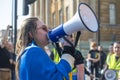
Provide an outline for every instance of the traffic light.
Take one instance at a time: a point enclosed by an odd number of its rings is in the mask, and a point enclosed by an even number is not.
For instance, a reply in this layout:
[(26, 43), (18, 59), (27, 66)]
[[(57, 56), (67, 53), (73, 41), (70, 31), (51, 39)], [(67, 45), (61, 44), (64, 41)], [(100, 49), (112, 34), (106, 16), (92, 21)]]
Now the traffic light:
[(28, 15), (29, 11), (29, 6), (27, 6), (35, 2), (37, 0), (23, 0), (23, 10), (22, 14), (24, 15)]

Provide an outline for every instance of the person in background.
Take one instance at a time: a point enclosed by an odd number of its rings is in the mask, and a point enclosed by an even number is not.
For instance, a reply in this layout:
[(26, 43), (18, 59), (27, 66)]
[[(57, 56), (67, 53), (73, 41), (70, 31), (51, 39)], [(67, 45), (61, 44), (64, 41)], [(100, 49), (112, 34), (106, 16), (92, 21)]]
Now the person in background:
[(52, 43), (53, 47), (51, 51), (52, 53), (50, 56), (52, 60), (56, 63), (58, 63), (59, 62), (61, 58), (61, 54), (63, 49), (63, 44), (62, 46), (61, 42), (58, 43), (54, 44), (56, 43)]
[[(91, 46), (91, 48), (88, 54), (88, 59), (91, 63), (90, 69), (92, 74), (94, 75), (94, 68), (95, 70), (95, 76), (96, 80), (98, 80), (99, 76), (99, 67), (100, 55), (98, 50), (97, 49), (97, 43), (95, 42), (91, 42), (90, 48)], [(92, 79), (91, 78), (91, 80), (92, 80)]]
[(112, 70), (116, 72), (116, 79), (118, 79), (118, 73), (120, 69), (120, 42), (114, 42), (113, 45), (113, 53), (109, 58), (109, 63), (108, 61), (107, 66), (108, 70)]
[(98, 50), (100, 54), (100, 64), (99, 62), (100, 66), (100, 70), (102, 70), (104, 68), (106, 59), (106, 55), (104, 51), (103, 50), (103, 46), (98, 46)]
[[(75, 54), (74, 52), (75, 55), (78, 59), (77, 58), (73, 67), (76, 69), (74, 70), (72, 70), (73, 78), (75, 80), (84, 80), (85, 76), (85, 72), (84, 59), (80, 51), (76, 49), (75, 50)], [(71, 43), (72, 44), (74, 45), (75, 41), (73, 37), (73, 35), (69, 35), (71, 36), (67, 36), (67, 38)], [(66, 40), (65, 43), (61, 43), (64, 44), (68, 43), (67, 42)], [(76, 62), (77, 62), (77, 63), (76, 64)], [(78, 64), (78, 62), (79, 62), (79, 63)]]
[(113, 48), (113, 44), (110, 44), (108, 50), (109, 50), (105, 61), (105, 65), (104, 65), (102, 70), (101, 71), (101, 80), (105, 80), (105, 75), (104, 77), (105, 73), (105, 72), (108, 68), (107, 64), (108, 66), (109, 64), (110, 58), (113, 53), (114, 55)]
[(67, 44), (65, 44), (63, 45), (63, 49), (61, 59), (59, 63), (57, 64), (53, 62), (43, 48), (49, 44), (49, 40), (47, 36), (48, 35), (48, 31), (47, 27), (44, 22), (40, 20), (36, 17), (31, 17), (26, 19), (25, 19), (22, 24), (21, 27), (18, 37), (16, 45), (16, 50), (17, 58), (16, 67), (16, 71), (17, 79), (22, 80), (64, 80), (62, 79), (70, 80), (69, 75), (72, 69), (72, 67), (74, 64), (74, 62), (79, 64), (79, 62), (76, 62), (78, 58), (74, 55), (75, 49), (71, 46)]
[(60, 59), (59, 55), (56, 49), (54, 48), (52, 48), (52, 52), (47, 45), (46, 47), (45, 45), (45, 48), (44, 48), (46, 52), (53, 62), (54, 61), (56, 63), (57, 63), (61, 60)]
[(109, 52), (108, 52), (106, 60), (106, 64), (109, 65), (110, 56), (113, 54), (114, 54), (113, 48), (113, 44), (110, 44), (109, 48)]
[(0, 46), (0, 68), (7, 68), (11, 69), (11, 64), (10, 63), (11, 57), (10, 53), (6, 47), (7, 45), (5, 44), (7, 43), (2, 41), (2, 44)]
[[(93, 74), (86, 69), (85, 65), (84, 65), (84, 57), (82, 56), (82, 53), (79, 50), (76, 49), (75, 54), (79, 54), (80, 57), (81, 57), (80, 62), (81, 62), (78, 67), (76, 65), (75, 68), (72, 70), (73, 74), (77, 74), (77, 76), (78, 78), (76, 80), (82, 80), (82, 78), (79, 77), (84, 76), (84, 80), (86, 80), (86, 76), (85, 75), (87, 75), (92, 79), (95, 77), (92, 75)], [(78, 69), (80, 68), (81, 70), (79, 70), (80, 71), (79, 74), (77, 74), (78, 73)], [(83, 74), (83, 75), (80, 74)], [(84, 70), (82, 71), (82, 70)]]
[(8, 38), (9, 36), (8, 37), (10, 30), (11, 27), (12, 26), (8, 25), (6, 30), (5, 33), (5, 34), (1, 42), (0, 49), (0, 68), (7, 68), (11, 70), (11, 80), (16, 80), (15, 77), (15, 62), (16, 56), (14, 52), (14, 46), (12, 42), (10, 42)]
[[(84, 66), (84, 57), (82, 56), (82, 53), (79, 50), (75, 49), (75, 55), (79, 56), (81, 58), (79, 60), (80, 63), (79, 63), (79, 66), (76, 66), (76, 65), (73, 67), (73, 69), (72, 69), (73, 80), (83, 80), (85, 78), (85, 74), (86, 74), (92, 78), (95, 77), (85, 68), (85, 66)], [(60, 59), (60, 55), (58, 53), (57, 49), (55, 48), (52, 49), (52, 51), (54, 55), (53, 56), (55, 57), (52, 59), (55, 63), (58, 63)], [(74, 44), (74, 39), (72, 35), (65, 37), (68, 38), (68, 40), (70, 40), (71, 43)], [(63, 40), (59, 43), (59, 46), (60, 46), (60, 50), (62, 52), (62, 49), (63, 47), (62, 47), (65, 41)], [(77, 68), (81, 69), (81, 70), (79, 70), (79, 72), (78, 71)], [(54, 47), (56, 47), (54, 46)], [(78, 74), (79, 73), (79, 74)]]
[(11, 70), (12, 78), (11, 76), (12, 80), (16, 80), (15, 71), (16, 59), (16, 55), (14, 51), (14, 47), (13, 43), (10, 42), (7, 46), (9, 47), (7, 48), (10, 54), (10, 61), (9, 59), (11, 66)]
[(90, 70), (91, 66), (91, 62), (87, 57), (86, 59), (86, 68), (91, 74), (91, 68)]

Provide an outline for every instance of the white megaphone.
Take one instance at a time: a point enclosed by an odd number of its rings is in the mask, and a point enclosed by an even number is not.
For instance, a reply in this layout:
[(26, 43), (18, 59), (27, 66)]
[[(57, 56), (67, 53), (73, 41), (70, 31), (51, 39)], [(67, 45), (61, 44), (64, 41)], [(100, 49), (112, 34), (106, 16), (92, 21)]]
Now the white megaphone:
[(104, 76), (105, 74), (105, 79), (108, 80), (117, 80), (116, 77), (116, 71), (114, 70), (109, 70), (109, 69), (105, 72)]
[(94, 32), (98, 31), (98, 21), (96, 16), (94, 12), (88, 5), (84, 3), (80, 3), (78, 7), (78, 11), (76, 13), (70, 20), (63, 24), (62, 24), (48, 32), (48, 39), (53, 42), (57, 42), (60, 38), (66, 35), (70, 35), (74, 32), (77, 32), (83, 30), (88, 30), (92, 32)]

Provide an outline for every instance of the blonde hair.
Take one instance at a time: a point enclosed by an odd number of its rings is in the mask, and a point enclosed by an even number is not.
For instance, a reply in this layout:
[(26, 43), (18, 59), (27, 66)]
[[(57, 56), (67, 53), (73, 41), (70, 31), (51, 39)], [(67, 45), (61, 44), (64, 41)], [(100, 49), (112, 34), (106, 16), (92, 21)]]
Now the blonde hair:
[(97, 45), (97, 43), (95, 42), (91, 42), (91, 46), (90, 44), (91, 47), (96, 47)]
[(29, 18), (23, 21), (22, 26), (21, 24), (21, 28), (17, 39), (16, 46), (17, 61), (16, 64), (16, 74), (17, 80), (19, 80), (19, 59), (22, 54), (22, 51), (26, 48), (24, 47), (28, 47), (26, 46), (34, 40), (37, 44), (38, 40), (37, 40), (35, 35), (36, 33), (37, 23), (36, 23), (39, 19), (36, 17), (32, 17), (30, 18)]

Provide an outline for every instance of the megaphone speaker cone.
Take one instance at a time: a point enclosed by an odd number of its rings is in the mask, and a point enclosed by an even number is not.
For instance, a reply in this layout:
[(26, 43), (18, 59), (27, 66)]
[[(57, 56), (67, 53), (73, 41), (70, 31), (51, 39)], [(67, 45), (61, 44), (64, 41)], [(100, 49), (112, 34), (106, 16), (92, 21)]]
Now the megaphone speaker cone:
[(91, 8), (91, 6), (90, 8), (87, 4), (83, 3), (80, 3), (78, 8), (78, 12), (81, 20), (84, 25), (89, 31), (93, 32), (97, 32), (98, 30), (98, 21), (96, 16), (94, 12)]
[(105, 76), (106, 80), (115, 80), (116, 76), (116, 72), (113, 70), (109, 70), (109, 69), (105, 72)]

